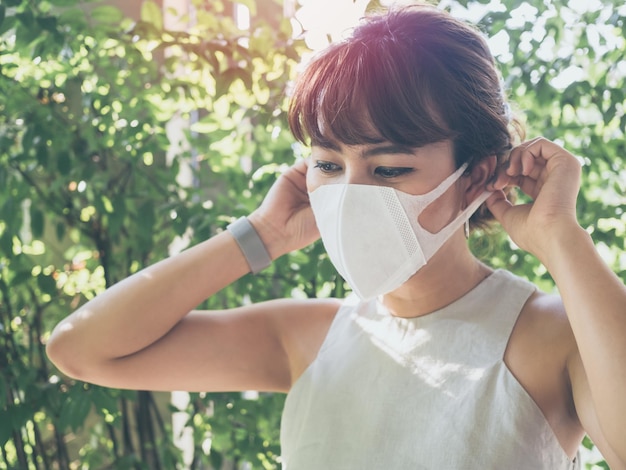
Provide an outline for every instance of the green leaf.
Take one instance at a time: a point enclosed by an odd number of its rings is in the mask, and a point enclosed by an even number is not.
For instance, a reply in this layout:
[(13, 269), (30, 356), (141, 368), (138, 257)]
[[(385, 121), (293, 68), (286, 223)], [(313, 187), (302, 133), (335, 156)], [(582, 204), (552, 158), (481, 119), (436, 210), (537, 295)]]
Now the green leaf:
[(118, 406), (116, 397), (114, 397), (109, 389), (101, 388), (103, 387), (94, 386), (92, 390), (92, 398), (93, 403), (98, 411), (106, 410), (110, 413), (114, 413)]
[(223, 455), (219, 452), (212, 449), (210, 455), (210, 460), (213, 467), (214, 468), (222, 468), (224, 459)]
[(248, 70), (238, 67), (233, 67), (226, 70), (218, 76), (216, 78), (216, 95), (219, 96), (227, 92), (233, 82), (238, 79), (242, 80), (246, 88), (249, 89), (252, 87), (252, 78), (250, 73)]
[[(6, 404), (7, 404), (7, 382), (5, 378), (3, 373), (0, 373), (0, 410), (5, 408)], [(6, 284), (2, 287), (6, 288)], [(0, 280), (1, 283), (3, 281), (1, 280)]]
[(31, 204), (30, 210), (31, 226), (31, 230), (33, 237), (37, 238), (41, 238), (44, 232), (44, 214), (42, 210), (35, 206)]
[(35, 23), (35, 19), (33, 14), (30, 10), (26, 10), (25, 12), (19, 13), (15, 15), (18, 20), (25, 26), (29, 28), (33, 27)]
[(9, 231), (5, 231), (0, 237), (0, 249), (4, 252), (7, 257), (13, 257), (13, 239), (12, 235)]
[(145, 0), (142, 5), (141, 10), (141, 20), (145, 22), (153, 25), (156, 29), (161, 30), (163, 29), (163, 16), (161, 8), (154, 2), (150, 0)]
[[(1, 35), (10, 30), (14, 28), (17, 20), (16, 20), (15, 16), (10, 16), (6, 17), (6, 15), (1, 23), (0, 21), (0, 35)], [(6, 69), (8, 65), (10, 64), (7, 64), (2, 66)], [(4, 6), (0, 6), (2, 8), (4, 8)]]
[(110, 214), (114, 212), (114, 209), (111, 201), (106, 195), (102, 195), (101, 198), (102, 206), (105, 212)]
[(153, 201), (147, 201), (140, 206), (138, 210), (137, 219), (138, 226), (139, 230), (141, 236), (145, 238), (152, 238), (153, 228), (156, 220), (155, 209)]
[(13, 429), (12, 428), (12, 422), (10, 418), (10, 413), (12, 409), (10, 407), (8, 410), (0, 409), (0, 447), (4, 447), (11, 437)]
[(37, 281), (38, 285), (42, 292), (46, 293), (52, 296), (56, 295), (57, 291), (56, 286), (56, 282), (52, 276), (41, 273), (37, 277)]
[(47, 0), (53, 5), (63, 7), (71, 7), (77, 5), (78, 1), (79, 0)]
[(49, 152), (48, 151), (48, 147), (44, 144), (46, 143), (40, 143), (36, 148), (36, 157), (37, 161), (40, 166), (44, 167), (47, 165), (48, 161)]
[(117, 235), (123, 225), (127, 215), (126, 204), (125, 200), (123, 196), (119, 196), (114, 199), (114, 203), (112, 206), (112, 210), (109, 216), (109, 231), (112, 236)]
[(58, 155), (57, 162), (57, 168), (61, 175), (65, 176), (69, 174), (71, 170), (71, 159), (69, 153), (63, 152)]
[(53, 32), (57, 30), (57, 18), (52, 16), (47, 16), (43, 17), (39, 17), (37, 18), (37, 22), (42, 29), (48, 31)]
[(67, 429), (68, 427), (75, 431), (82, 427), (87, 416), (91, 408), (92, 403), (89, 394), (84, 391), (80, 383), (77, 383), (70, 392), (62, 407), (59, 420), (59, 425), (61, 429)]
[(113, 6), (107, 5), (103, 5), (95, 8), (91, 11), (91, 15), (92, 19), (100, 23), (107, 24), (115, 24), (121, 22), (124, 17), (122, 11), (118, 8)]
[(66, 224), (63, 222), (58, 222), (56, 225), (56, 236), (58, 241), (62, 241), (64, 237), (66, 232)]
[(33, 276), (31, 271), (16, 271), (15, 275), (11, 281), (11, 287), (15, 287), (18, 286), (23, 283), (32, 280)]
[(7, 198), (2, 207), (0, 211), (0, 219), (10, 225), (20, 223), (18, 220), (18, 202), (11, 198)]
[(70, 28), (80, 30), (86, 23), (85, 12), (79, 8), (72, 8), (64, 11), (59, 15), (58, 19), (59, 23), (65, 24), (69, 26)]
[(17, 430), (21, 428), (31, 419), (32, 415), (32, 408), (25, 403), (19, 403), (18, 405), (14, 405), (9, 411), (10, 420), (7, 420), (11, 423), (14, 430)]
[(22, 21), (16, 25), (15, 35), (17, 48), (23, 49), (24, 51), (31, 50), (31, 59), (32, 57), (32, 49), (36, 44), (42, 42), (45, 36), (41, 34), (41, 30), (34, 24), (29, 25)]

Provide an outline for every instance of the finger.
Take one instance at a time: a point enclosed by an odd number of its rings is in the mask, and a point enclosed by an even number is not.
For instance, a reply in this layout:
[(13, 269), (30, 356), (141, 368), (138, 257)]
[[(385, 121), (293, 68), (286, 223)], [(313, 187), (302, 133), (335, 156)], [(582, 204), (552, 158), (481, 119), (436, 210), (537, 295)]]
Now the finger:
[(302, 174), (306, 174), (309, 164), (308, 159), (299, 159), (293, 166), (294, 170)]
[(547, 184), (550, 180), (550, 184), (557, 193), (567, 192), (569, 196), (574, 198), (578, 192), (582, 167), (580, 160), (575, 156), (557, 144), (544, 138), (538, 138), (527, 147), (527, 151), (535, 156), (535, 162), (545, 165), (537, 178), (543, 184)]
[(522, 173), (522, 166), (521, 157), (524, 149), (520, 146), (513, 148), (510, 154), (506, 169), (505, 170), (507, 175), (512, 176), (518, 175)]
[(543, 184), (541, 180), (530, 177), (521, 176), (517, 180), (516, 186), (520, 188), (522, 192), (534, 200), (538, 195), (540, 191)]
[(532, 151), (540, 142), (543, 138), (537, 138), (530, 141), (525, 142), (512, 149), (509, 158), (509, 164), (507, 169), (507, 173), (512, 176), (516, 176), (522, 174), (526, 176), (530, 176), (537, 162), (537, 153)]
[(492, 195), (486, 200), (486, 205), (489, 210), (500, 224), (502, 224), (506, 231), (505, 219), (507, 211), (508, 211), (514, 206), (511, 202), (507, 200), (506, 196), (503, 191), (494, 191)]
[(496, 173), (495, 178), (491, 179), (493, 180), (487, 184), (487, 190), (502, 190), (511, 184), (511, 177), (507, 175), (505, 171), (501, 171)]
[(494, 173), (489, 180), (486, 185), (486, 189), (491, 191), (496, 190), (501, 190), (505, 188), (511, 184), (511, 178), (508, 174), (507, 171), (509, 164), (509, 160), (507, 159), (495, 169)]
[(535, 165), (530, 175), (525, 176), (521, 174), (519, 175), (511, 176), (501, 171), (494, 180), (487, 185), (487, 189), (494, 191), (503, 190), (509, 187), (520, 187), (523, 191), (527, 189), (532, 191), (537, 185), (541, 185), (545, 179), (543, 172), (544, 165)]
[(526, 204), (518, 205), (514, 205), (508, 200), (503, 192), (499, 191), (492, 194), (486, 201), (488, 208), (507, 233), (511, 233), (511, 229), (519, 225), (528, 215), (530, 205)]
[(528, 146), (532, 144), (534, 140), (523, 143), (515, 147), (510, 151), (505, 170), (507, 174), (513, 176), (521, 174), (523, 170), (522, 165), (522, 155)]
[(543, 161), (547, 163), (553, 160), (563, 160), (570, 164), (574, 165), (578, 163), (578, 159), (572, 154), (559, 145), (543, 137), (539, 137), (524, 144), (524, 150), (532, 154), (537, 161)]
[(500, 190), (510, 186), (521, 186), (523, 180), (522, 177), (529, 177), (541, 182), (545, 181), (546, 175), (545, 173), (547, 161), (542, 157), (541, 146), (549, 142), (545, 138), (539, 137), (523, 143), (512, 149), (506, 162), (496, 170), (496, 174), (488, 185), (488, 189)]
[(525, 176), (530, 176), (533, 171), (536, 167), (536, 157), (532, 152), (527, 149), (521, 152), (521, 174)]
[(299, 161), (280, 176), (287, 181), (300, 193), (304, 195), (308, 195), (306, 184), (306, 172), (307, 168), (304, 161)]

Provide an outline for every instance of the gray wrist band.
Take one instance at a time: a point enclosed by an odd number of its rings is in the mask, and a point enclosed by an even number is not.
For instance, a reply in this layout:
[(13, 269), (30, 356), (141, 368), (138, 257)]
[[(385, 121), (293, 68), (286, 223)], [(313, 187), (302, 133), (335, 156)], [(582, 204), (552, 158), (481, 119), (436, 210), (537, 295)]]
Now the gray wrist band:
[(227, 230), (232, 234), (240, 248), (253, 274), (257, 273), (271, 264), (272, 260), (265, 246), (252, 225), (245, 216), (239, 219), (227, 226)]

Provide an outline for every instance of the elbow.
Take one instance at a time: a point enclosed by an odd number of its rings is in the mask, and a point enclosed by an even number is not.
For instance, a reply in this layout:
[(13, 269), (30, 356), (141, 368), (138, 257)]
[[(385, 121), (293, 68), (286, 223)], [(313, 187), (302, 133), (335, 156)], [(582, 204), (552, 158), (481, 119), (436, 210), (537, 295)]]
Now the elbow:
[(55, 327), (48, 340), (45, 347), (46, 354), (51, 363), (64, 375), (73, 379), (105, 386), (113, 386), (109, 372), (111, 368), (110, 360), (98, 355), (94, 349), (93, 341), (83, 332), (79, 333), (68, 320), (64, 320)]
[(46, 354), (51, 363), (63, 374), (74, 379), (81, 380), (89, 380), (85, 376), (86, 371), (89, 369), (86, 365), (86, 355), (75, 347), (69, 337), (68, 325), (61, 322), (52, 332), (45, 346)]

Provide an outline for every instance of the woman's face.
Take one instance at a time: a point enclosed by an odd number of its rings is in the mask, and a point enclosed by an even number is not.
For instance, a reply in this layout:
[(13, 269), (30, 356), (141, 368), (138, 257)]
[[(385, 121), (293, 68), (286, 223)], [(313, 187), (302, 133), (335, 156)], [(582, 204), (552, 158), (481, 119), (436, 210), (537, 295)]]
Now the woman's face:
[[(418, 148), (405, 147), (389, 143), (383, 143), (348, 146), (341, 144), (331, 147), (313, 146), (307, 172), (307, 190), (312, 192), (321, 185), (330, 184), (359, 184), (387, 186), (414, 195), (424, 194), (434, 189), (447, 177), (455, 171), (453, 148), (451, 141), (444, 141), (425, 145)], [(437, 232), (451, 221), (464, 206), (464, 188), (467, 178), (462, 178), (425, 210), (420, 217), (420, 224), (426, 229), (432, 232)]]

